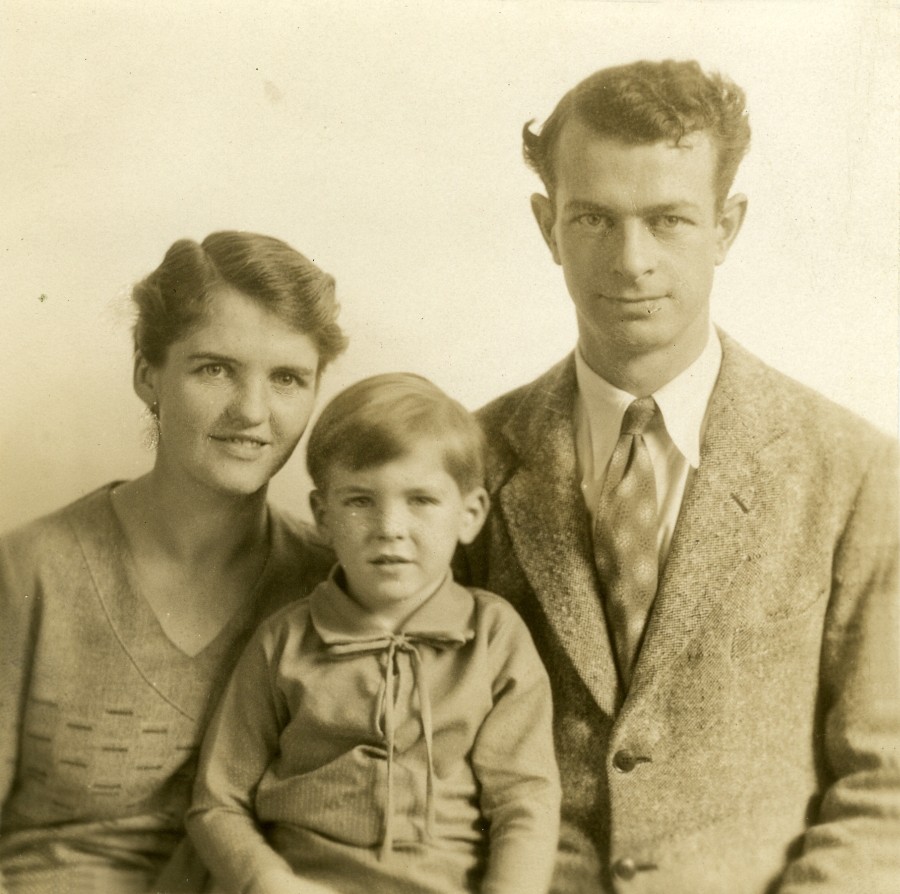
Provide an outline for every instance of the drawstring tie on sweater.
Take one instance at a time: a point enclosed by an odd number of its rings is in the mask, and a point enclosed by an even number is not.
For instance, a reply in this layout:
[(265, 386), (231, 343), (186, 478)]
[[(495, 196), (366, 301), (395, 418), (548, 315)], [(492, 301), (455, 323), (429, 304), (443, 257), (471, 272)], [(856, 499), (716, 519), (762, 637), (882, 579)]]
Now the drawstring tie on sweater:
[(425, 745), (427, 765), (425, 835), (426, 841), (433, 840), (435, 820), (435, 774), (433, 752), (433, 724), (429, 689), (420, 653), (416, 645), (426, 645), (438, 650), (461, 647), (468, 639), (463, 636), (422, 633), (389, 633), (369, 639), (330, 643), (327, 651), (336, 656), (346, 656), (385, 653), (384, 684), (378, 709), (378, 718), (382, 717), (387, 756), (386, 796), (380, 859), (384, 859), (393, 849), (393, 793), (395, 734), (395, 688), (397, 676), (395, 661), (398, 651), (410, 655), (415, 690), (419, 703), (420, 721)]

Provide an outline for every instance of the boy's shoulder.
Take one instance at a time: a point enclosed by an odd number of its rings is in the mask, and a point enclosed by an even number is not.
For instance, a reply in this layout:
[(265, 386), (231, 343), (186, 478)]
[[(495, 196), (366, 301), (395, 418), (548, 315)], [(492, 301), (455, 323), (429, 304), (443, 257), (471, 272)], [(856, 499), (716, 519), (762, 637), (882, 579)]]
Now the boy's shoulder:
[(522, 618), (510, 602), (500, 595), (490, 591), (475, 587), (466, 586), (465, 588), (471, 595), (474, 601), (476, 628), (480, 630), (495, 633), (505, 630), (511, 634), (523, 635), (530, 640), (530, 634)]

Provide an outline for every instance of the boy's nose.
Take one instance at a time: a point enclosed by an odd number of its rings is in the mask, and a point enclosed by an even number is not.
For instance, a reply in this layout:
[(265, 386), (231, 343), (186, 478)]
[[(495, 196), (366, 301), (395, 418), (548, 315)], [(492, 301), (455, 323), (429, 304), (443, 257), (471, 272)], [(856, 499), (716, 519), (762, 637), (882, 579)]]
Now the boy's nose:
[(405, 528), (402, 511), (395, 507), (386, 507), (378, 514), (376, 526), (376, 533), (379, 539), (388, 540), (393, 540), (401, 538), (404, 534)]

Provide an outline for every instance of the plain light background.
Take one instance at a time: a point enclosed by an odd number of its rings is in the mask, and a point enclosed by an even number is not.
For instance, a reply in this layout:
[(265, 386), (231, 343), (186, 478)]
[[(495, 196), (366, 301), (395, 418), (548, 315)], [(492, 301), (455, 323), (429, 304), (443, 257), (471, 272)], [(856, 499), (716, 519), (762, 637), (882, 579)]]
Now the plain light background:
[[(754, 139), (734, 187), (751, 198), (745, 227), (715, 283), (714, 318), (757, 355), (891, 432), (897, 431), (898, 238), (896, 5), (888, 2), (729, 2), (362, 2), (65, 2), (6, 0), (0, 8), (0, 237), (3, 290), (0, 305), (0, 530), (44, 513), (111, 479), (137, 476), (153, 462), (141, 445), (141, 404), (131, 390), (130, 285), (157, 265), (171, 242), (225, 228), (254, 230), (283, 238), (336, 276), (351, 348), (323, 381), (322, 398), (372, 372), (406, 368), (427, 375), (471, 407), (538, 375), (575, 345), (575, 323), (560, 271), (553, 265), (528, 208), (539, 181), (521, 163), (520, 130), (526, 119), (544, 119), (566, 89), (597, 68), (641, 58), (691, 58), (729, 75), (747, 90)], [(271, 487), (275, 502), (306, 512), (302, 447)]]

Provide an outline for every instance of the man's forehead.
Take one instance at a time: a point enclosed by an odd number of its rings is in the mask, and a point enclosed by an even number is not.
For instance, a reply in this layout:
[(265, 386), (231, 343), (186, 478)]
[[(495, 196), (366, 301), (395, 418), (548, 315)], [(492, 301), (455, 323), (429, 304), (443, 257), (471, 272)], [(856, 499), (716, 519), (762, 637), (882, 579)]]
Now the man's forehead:
[(612, 191), (651, 193), (662, 187), (671, 195), (666, 200), (700, 200), (713, 199), (717, 154), (714, 143), (706, 131), (694, 131), (677, 140), (664, 139), (654, 142), (636, 142), (602, 134), (577, 121), (569, 121), (561, 133), (555, 160), (556, 187), (567, 194), (567, 198), (590, 199), (590, 195), (579, 195), (587, 186), (601, 182)]

